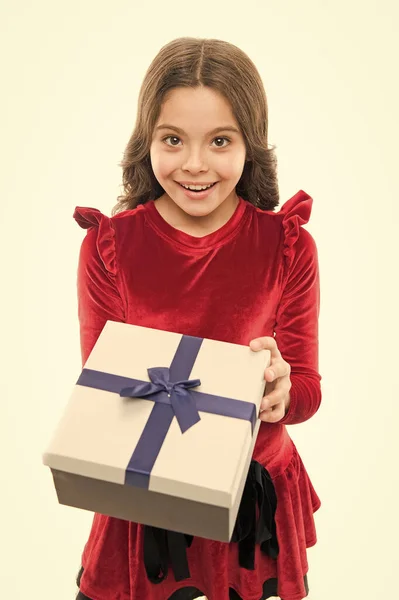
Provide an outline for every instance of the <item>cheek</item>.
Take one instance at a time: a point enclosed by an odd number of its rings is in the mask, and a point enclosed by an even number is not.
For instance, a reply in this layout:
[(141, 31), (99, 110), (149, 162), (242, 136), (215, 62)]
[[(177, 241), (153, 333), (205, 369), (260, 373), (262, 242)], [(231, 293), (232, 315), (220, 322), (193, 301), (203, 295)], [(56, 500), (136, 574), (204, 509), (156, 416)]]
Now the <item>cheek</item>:
[(214, 165), (221, 176), (226, 179), (234, 179), (237, 175), (241, 173), (245, 165), (246, 151), (244, 145), (242, 148), (236, 145), (227, 152), (225, 154), (221, 153), (217, 156), (215, 156), (215, 161)]
[(170, 154), (158, 152), (154, 151), (155, 152), (151, 152), (151, 162), (153, 170), (157, 178), (163, 179), (169, 177), (178, 167), (177, 162), (175, 157)]
[(243, 157), (239, 156), (232, 156), (230, 155), (227, 160), (220, 163), (217, 170), (220, 176), (224, 179), (235, 179), (240, 177), (242, 173), (245, 163), (245, 154)]

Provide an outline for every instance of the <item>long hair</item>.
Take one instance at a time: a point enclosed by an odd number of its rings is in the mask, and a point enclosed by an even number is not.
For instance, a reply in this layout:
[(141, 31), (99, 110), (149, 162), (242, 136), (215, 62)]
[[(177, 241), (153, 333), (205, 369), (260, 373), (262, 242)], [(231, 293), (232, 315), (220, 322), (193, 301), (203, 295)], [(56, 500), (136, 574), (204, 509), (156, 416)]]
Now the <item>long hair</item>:
[(150, 148), (154, 129), (167, 93), (176, 88), (206, 86), (220, 93), (230, 104), (245, 141), (247, 158), (241, 177), (236, 186), (236, 194), (262, 210), (273, 210), (279, 203), (279, 193), (277, 179), (277, 163), (274, 148), (268, 146), (268, 111), (266, 95), (260, 75), (251, 59), (238, 47), (222, 40), (184, 37), (171, 41), (161, 49), (148, 68), (139, 93), (136, 125), (125, 150), (121, 165), (123, 172), (123, 195), (119, 196), (117, 204), (112, 210), (112, 214), (131, 209), (163, 195), (164, 191), (153, 173), (150, 158)]

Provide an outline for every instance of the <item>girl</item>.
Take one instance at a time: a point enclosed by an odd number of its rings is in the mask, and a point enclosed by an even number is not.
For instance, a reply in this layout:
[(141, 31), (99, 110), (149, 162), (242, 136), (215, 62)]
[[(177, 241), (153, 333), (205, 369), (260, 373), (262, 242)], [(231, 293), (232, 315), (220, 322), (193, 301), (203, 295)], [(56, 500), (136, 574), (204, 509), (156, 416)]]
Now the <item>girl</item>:
[(307, 421), (319, 408), (321, 397), (318, 352), (319, 280), (317, 252), (312, 236), (300, 226), (309, 221), (312, 199), (301, 190), (274, 213), (279, 201), (274, 151), (268, 147), (267, 101), (260, 75), (251, 60), (239, 48), (220, 40), (180, 38), (163, 47), (149, 68), (140, 91), (137, 122), (122, 163), (124, 191), (110, 219), (96, 209), (77, 207), (74, 216), (79, 225), (88, 230), (81, 247), (78, 272), (78, 292), (82, 358), (84, 365), (107, 319), (219, 340), (271, 350), (272, 363), (265, 373), (266, 387), (260, 415), (261, 425), (232, 542), (228, 544), (180, 535), (187, 559), (187, 568), (171, 569), (173, 548), (167, 546), (168, 532), (96, 514), (82, 558), (82, 568), (78, 576), (79, 600), (189, 600), (205, 595), (210, 600), (261, 600), (277, 595), (286, 600), (300, 600), (308, 594), (306, 548), (317, 543), (313, 514), (321, 504), (285, 426)]

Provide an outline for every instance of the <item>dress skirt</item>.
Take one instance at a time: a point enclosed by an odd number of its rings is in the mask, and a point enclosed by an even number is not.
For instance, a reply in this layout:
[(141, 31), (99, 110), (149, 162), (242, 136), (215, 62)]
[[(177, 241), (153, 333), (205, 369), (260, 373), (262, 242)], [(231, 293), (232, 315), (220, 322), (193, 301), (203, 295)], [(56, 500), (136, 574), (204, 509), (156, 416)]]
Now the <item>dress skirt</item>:
[[(262, 551), (274, 559), (278, 557), (279, 549), (276, 531), (275, 516), (277, 500), (273, 482), (267, 470), (256, 461), (252, 460), (249, 470), (231, 542), (238, 544), (239, 566), (243, 568), (254, 570), (255, 550), (255, 545), (259, 544)], [(143, 557), (148, 579), (155, 585), (164, 580), (171, 568), (177, 581), (190, 578), (189, 566), (186, 557), (186, 548), (190, 546), (193, 538), (190, 536), (147, 526), (145, 530)], [(166, 600), (194, 600), (205, 595), (202, 591), (194, 587), (187, 586), (176, 591)], [(265, 600), (274, 596), (278, 596), (278, 578), (272, 578), (264, 582), (262, 595), (258, 600)], [(234, 589), (229, 588), (229, 600), (243, 600)], [(88, 597), (79, 591), (76, 600), (97, 600)], [(80, 588), (80, 581), (84, 570), (81, 566), (77, 579), (77, 584)], [(304, 585), (307, 595), (309, 591), (307, 575), (304, 575)]]

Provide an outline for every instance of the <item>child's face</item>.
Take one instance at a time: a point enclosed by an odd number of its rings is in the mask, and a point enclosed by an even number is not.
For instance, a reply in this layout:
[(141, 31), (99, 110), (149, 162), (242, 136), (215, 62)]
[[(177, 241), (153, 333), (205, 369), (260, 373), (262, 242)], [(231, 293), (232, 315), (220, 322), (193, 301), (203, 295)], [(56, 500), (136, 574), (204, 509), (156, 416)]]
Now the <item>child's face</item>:
[[(230, 203), (235, 206), (237, 199), (235, 188), (242, 174), (245, 162), (246, 154), (244, 139), (240, 131), (234, 132), (227, 129), (222, 129), (216, 133), (210, 133), (216, 128), (233, 127), (239, 130), (239, 126), (234, 117), (229, 102), (211, 88), (199, 87), (194, 89), (188, 88), (176, 88), (171, 91), (163, 105), (158, 121), (155, 125), (150, 152), (152, 167), (156, 178), (176, 207), (193, 217), (206, 217), (223, 206), (227, 209)], [(217, 183), (206, 197), (190, 198), (178, 182), (191, 182), (201, 184)], [(182, 133), (170, 128), (156, 129), (161, 124), (167, 124), (181, 129)]]

